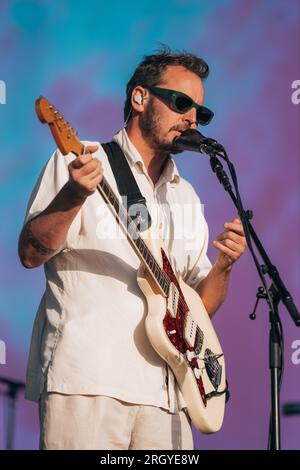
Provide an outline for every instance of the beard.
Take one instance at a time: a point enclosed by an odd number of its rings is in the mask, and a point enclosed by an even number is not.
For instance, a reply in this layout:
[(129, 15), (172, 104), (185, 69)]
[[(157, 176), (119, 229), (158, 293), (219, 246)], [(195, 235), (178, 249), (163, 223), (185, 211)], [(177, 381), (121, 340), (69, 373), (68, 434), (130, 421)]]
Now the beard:
[[(143, 137), (147, 142), (150, 147), (158, 154), (162, 156), (167, 156), (171, 154), (177, 154), (183, 152), (177, 148), (176, 144), (160, 137), (161, 133), (160, 118), (159, 114), (155, 112), (153, 102), (149, 101), (148, 105), (143, 114), (140, 120), (140, 127)], [(170, 127), (169, 131), (176, 130), (182, 131), (187, 129), (180, 129), (175, 126), (171, 128)]]

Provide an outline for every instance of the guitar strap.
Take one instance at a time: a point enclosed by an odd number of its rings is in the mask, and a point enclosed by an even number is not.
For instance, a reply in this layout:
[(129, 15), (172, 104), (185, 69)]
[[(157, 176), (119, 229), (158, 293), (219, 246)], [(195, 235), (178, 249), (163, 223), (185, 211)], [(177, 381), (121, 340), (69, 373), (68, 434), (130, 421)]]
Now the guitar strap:
[(117, 184), (118, 189), (125, 207), (128, 213), (136, 225), (139, 231), (142, 232), (151, 226), (151, 217), (146, 205), (146, 199), (141, 193), (127, 160), (120, 146), (116, 142), (112, 141), (101, 145), (108, 157), (109, 162)]

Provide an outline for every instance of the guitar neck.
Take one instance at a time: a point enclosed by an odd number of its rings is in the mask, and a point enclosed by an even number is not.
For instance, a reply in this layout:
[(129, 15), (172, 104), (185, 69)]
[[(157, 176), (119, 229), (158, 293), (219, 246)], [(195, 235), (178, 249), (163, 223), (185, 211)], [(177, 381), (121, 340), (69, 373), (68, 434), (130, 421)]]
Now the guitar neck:
[[(169, 278), (157, 262), (142, 238), (141, 238), (138, 230), (134, 222), (123, 205), (121, 205), (118, 199), (104, 176), (97, 188), (97, 189), (116, 217), (117, 221), (124, 231), (132, 247), (150, 274), (163, 295), (167, 296), (169, 290), (170, 282)], [(35, 108), (40, 121), (49, 125), (52, 134), (62, 154), (66, 155), (71, 152), (77, 156), (84, 154), (84, 147), (73, 128), (65, 120), (54, 106), (45, 98), (42, 96), (36, 100)]]
[[(97, 188), (97, 189), (114, 214), (118, 223), (124, 231), (132, 247), (143, 264), (150, 274), (161, 292), (164, 296), (168, 295), (170, 282), (166, 274), (157, 262), (144, 241), (140, 236), (139, 232), (134, 222), (123, 205), (119, 201), (105, 177), (104, 176)], [(77, 156), (84, 153), (84, 146), (80, 141), (77, 136), (72, 136), (72, 147), (71, 151)], [(55, 124), (50, 127), (55, 140), (57, 136), (57, 124), (55, 123)], [(61, 147), (61, 151), (65, 154), (69, 151)]]
[(105, 177), (104, 176), (100, 183), (97, 187), (97, 189), (105, 201), (112, 210), (119, 224), (126, 234), (127, 238), (135, 252), (146, 268), (161, 291), (161, 292), (165, 297), (168, 293), (169, 289), (169, 280), (165, 273), (161, 268), (157, 262), (144, 241), (140, 236), (139, 232), (134, 222), (123, 205), (119, 201)]

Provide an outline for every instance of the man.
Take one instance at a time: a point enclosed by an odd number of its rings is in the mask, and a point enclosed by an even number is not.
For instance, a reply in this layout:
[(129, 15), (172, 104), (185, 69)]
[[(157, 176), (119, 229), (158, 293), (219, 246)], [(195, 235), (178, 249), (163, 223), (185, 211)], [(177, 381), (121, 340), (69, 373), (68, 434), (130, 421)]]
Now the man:
[[(136, 277), (140, 262), (125, 237), (117, 236), (115, 219), (96, 190), (104, 174), (115, 191), (117, 187), (106, 155), (100, 145), (89, 142), (84, 155), (63, 157), (57, 150), (48, 162), (32, 194), (19, 244), (20, 259), (25, 267), (31, 268), (44, 264), (47, 283), (34, 325), (27, 375), (26, 397), (40, 403), (41, 434), (40, 447), (48, 449), (193, 449), (191, 428), (181, 396), (171, 371), (150, 345), (144, 325), (147, 312), (145, 299), (137, 284)], [(166, 49), (157, 55), (146, 56), (127, 85), (127, 97), (124, 110), (126, 125), (114, 138), (123, 151), (141, 191), (146, 199), (153, 225), (172, 254), (176, 270), (190, 286), (198, 292), (209, 314), (213, 314), (225, 299), (231, 267), (244, 251), (246, 244), (241, 223), (237, 218), (225, 224), (225, 229), (213, 243), (219, 253), (212, 268), (206, 254), (208, 238), (207, 226), (201, 211), (199, 199), (190, 184), (181, 178), (170, 155), (176, 151), (172, 142), (184, 130), (191, 129), (211, 118), (212, 114), (203, 104), (204, 94), (203, 81), (208, 74), (208, 67), (204, 61), (191, 54), (172, 53)], [(186, 206), (193, 207), (198, 230), (176, 236), (179, 228), (178, 214)], [(177, 95), (165, 90), (174, 90), (187, 96)]]

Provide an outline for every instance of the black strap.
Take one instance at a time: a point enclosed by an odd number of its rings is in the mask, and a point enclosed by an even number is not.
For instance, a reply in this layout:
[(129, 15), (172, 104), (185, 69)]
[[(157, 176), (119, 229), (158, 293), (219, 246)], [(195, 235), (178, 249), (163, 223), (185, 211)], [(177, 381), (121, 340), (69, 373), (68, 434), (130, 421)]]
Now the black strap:
[(122, 198), (123, 204), (126, 208), (130, 216), (135, 223), (139, 231), (143, 231), (151, 226), (151, 218), (146, 205), (146, 199), (141, 193), (127, 160), (120, 146), (116, 142), (112, 141), (101, 145), (108, 157), (109, 162), (117, 184), (119, 192)]

